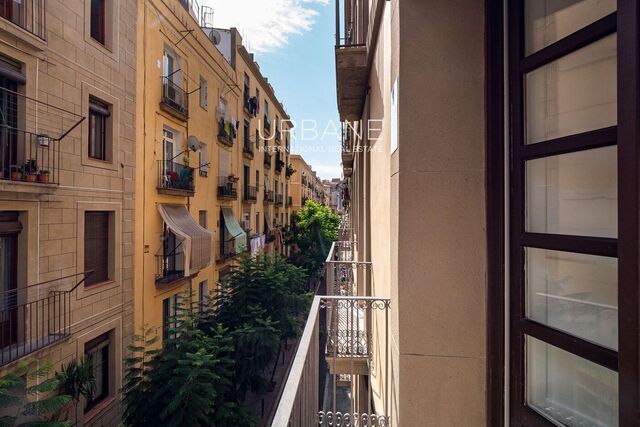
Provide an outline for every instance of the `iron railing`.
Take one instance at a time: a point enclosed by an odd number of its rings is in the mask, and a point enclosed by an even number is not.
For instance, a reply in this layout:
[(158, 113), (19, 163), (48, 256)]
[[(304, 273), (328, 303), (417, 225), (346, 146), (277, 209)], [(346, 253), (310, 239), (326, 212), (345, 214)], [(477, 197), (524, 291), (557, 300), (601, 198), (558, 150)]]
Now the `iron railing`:
[(188, 13), (200, 24), (202, 23), (200, 12), (200, 7), (197, 0), (179, 0), (179, 2)]
[(85, 117), (24, 95), (6, 88), (0, 88), (0, 179), (45, 184), (59, 184), (59, 170), (62, 163), (60, 145), (62, 140), (81, 124)]
[(266, 151), (265, 149), (264, 154), (264, 165), (269, 168), (271, 167), (271, 154)]
[(247, 155), (252, 159), (254, 155), (254, 151), (253, 146), (249, 138), (245, 132), (245, 137), (243, 143), (243, 153)]
[(218, 198), (225, 199), (237, 199), (237, 185), (235, 180), (230, 178), (227, 176), (218, 176), (218, 183), (217, 192)]
[(157, 284), (164, 284), (173, 282), (183, 277), (184, 277), (184, 256), (182, 244), (178, 243), (174, 248), (163, 249), (163, 253), (159, 254), (156, 254), (156, 271), (155, 280)]
[(235, 256), (236, 254), (235, 239), (229, 239), (227, 240), (218, 240), (216, 243), (216, 261), (224, 261)]
[(267, 203), (273, 203), (275, 200), (274, 190), (269, 190), (265, 189), (264, 194), (264, 202)]
[(42, 40), (46, 40), (45, 12), (45, 0), (5, 0), (0, 3), (0, 17), (11, 22)]
[(275, 194), (275, 205), (283, 206), (283, 195), (281, 194)]
[[(389, 426), (390, 349), (389, 344), (389, 314), (391, 303), (388, 298), (339, 294), (316, 296), (314, 300), (287, 379), (272, 425), (277, 427), (330, 426)], [(354, 242), (346, 241), (333, 243), (326, 261), (326, 292), (336, 291), (335, 277), (342, 277), (338, 272), (341, 267), (348, 265), (353, 269), (372, 265), (352, 260)]]
[(285, 163), (279, 156), (276, 156), (275, 165), (275, 169), (276, 173), (280, 173), (282, 170), (285, 164)]
[(194, 169), (188, 166), (168, 160), (158, 160), (158, 189), (165, 190), (170, 190), (187, 193), (193, 193), (195, 190)]
[(257, 101), (257, 97), (251, 97), (249, 94), (249, 90), (246, 86), (244, 89), (243, 103), (243, 107), (246, 112), (254, 118), (257, 114), (257, 110), (258, 106)]
[[(81, 285), (92, 271), (88, 271), (6, 291), (0, 293), (0, 367), (67, 338), (70, 334), (72, 293)], [(79, 276), (83, 276), (81, 280), (74, 284)], [(60, 290), (65, 286), (68, 290)]]
[(253, 201), (253, 202), (257, 201), (258, 190), (258, 186), (252, 186), (246, 185), (244, 188), (243, 195), (243, 199), (246, 201)]
[[(316, 296), (314, 300), (272, 423), (273, 427), (342, 426), (389, 426), (388, 407), (389, 356), (388, 331), (390, 300), (385, 298)], [(375, 390), (382, 394), (377, 396), (380, 407), (373, 407), (373, 383), (384, 382), (384, 388)], [(381, 346), (381, 351), (373, 352), (374, 346)], [(353, 333), (354, 329), (361, 328), (357, 334)], [(351, 398), (340, 397), (350, 394)], [(336, 347), (333, 343), (340, 342)]]
[(167, 106), (176, 112), (188, 118), (189, 111), (188, 93), (177, 84), (172, 81), (170, 77), (162, 77), (162, 99), (161, 101), (163, 105)]
[(218, 122), (218, 141), (225, 144), (229, 146), (233, 146), (235, 135), (235, 130), (232, 123), (224, 120), (222, 117)]

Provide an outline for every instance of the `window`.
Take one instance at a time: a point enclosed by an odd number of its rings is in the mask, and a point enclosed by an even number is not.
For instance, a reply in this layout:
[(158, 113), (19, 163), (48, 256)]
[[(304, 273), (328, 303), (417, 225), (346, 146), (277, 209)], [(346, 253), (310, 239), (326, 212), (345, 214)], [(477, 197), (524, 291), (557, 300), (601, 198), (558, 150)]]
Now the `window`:
[(250, 126), (249, 121), (245, 120), (244, 121), (243, 129), (244, 131), (243, 135), (244, 139), (244, 147), (245, 151), (250, 151), (251, 149), (250, 134)]
[(208, 174), (209, 164), (208, 153), (208, 149), (207, 145), (203, 144), (202, 144), (198, 153), (199, 159), (199, 175), (205, 178)]
[(3, 316), (0, 320), (0, 344), (4, 347), (17, 343), (18, 338), (18, 311), (16, 307), (17, 303), (16, 298), (11, 296), (16, 294), (17, 284), (18, 235), (22, 228), (19, 218), (19, 212), (4, 211), (0, 213), (0, 278), (2, 281), (2, 286), (0, 290), (5, 297), (0, 304), (3, 312)]
[(175, 294), (170, 297), (163, 300), (163, 339), (172, 338), (176, 338), (178, 335), (174, 333), (170, 333), (170, 330), (178, 326), (176, 319), (180, 312), (179, 307), (181, 302), (181, 298), (179, 294)]
[(207, 105), (208, 101), (207, 97), (208, 95), (208, 87), (206, 79), (205, 79), (201, 75), (200, 80), (200, 105), (203, 109), (207, 109)]
[(199, 213), (199, 225), (206, 229), (208, 228), (208, 211), (206, 210), (200, 210)]
[(86, 279), (85, 284), (88, 286), (104, 282), (110, 280), (109, 265), (112, 257), (110, 253), (113, 248), (113, 244), (110, 240), (110, 212), (106, 211), (85, 211), (84, 238), (84, 267), (85, 271), (93, 270), (93, 273)]
[(87, 400), (85, 408), (85, 414), (98, 404), (106, 399), (110, 394), (110, 388), (112, 380), (109, 368), (110, 363), (111, 333), (106, 333), (90, 341), (85, 344), (85, 354), (92, 362), (93, 373), (95, 378), (95, 386), (92, 398)]
[(257, 211), (256, 214), (255, 218), (256, 222), (256, 231), (255, 229), (256, 234), (260, 234), (260, 212)]
[(95, 40), (104, 45), (106, 44), (106, 33), (105, 29), (106, 17), (106, 0), (91, 0), (90, 11), (90, 20), (91, 18), (90, 27), (91, 37)]
[(108, 129), (110, 113), (110, 106), (107, 104), (91, 96), (89, 102), (89, 142), (88, 153), (90, 158), (105, 161), (111, 160), (108, 152)]
[(218, 106), (220, 114), (224, 117), (225, 112), (226, 114), (227, 108), (227, 102), (225, 98), (221, 96), (219, 99), (219, 106)]
[[(512, 425), (544, 425), (550, 420), (559, 425), (619, 425), (618, 332), (619, 290), (618, 228), (618, 205), (618, 146), (617, 117), (619, 109), (618, 50), (614, 1), (591, 2), (585, 1), (560, 2), (528, 0), (514, 3), (511, 33), (520, 35), (525, 43), (510, 43), (510, 87), (513, 103), (510, 116), (510, 197), (510, 284), (510, 389), (512, 405), (509, 409)], [(551, 57), (534, 53), (543, 48), (555, 50)]]
[(204, 313), (207, 308), (208, 299), (209, 295), (208, 286), (208, 280), (204, 280), (199, 283), (198, 288), (199, 305), (199, 309), (201, 313)]

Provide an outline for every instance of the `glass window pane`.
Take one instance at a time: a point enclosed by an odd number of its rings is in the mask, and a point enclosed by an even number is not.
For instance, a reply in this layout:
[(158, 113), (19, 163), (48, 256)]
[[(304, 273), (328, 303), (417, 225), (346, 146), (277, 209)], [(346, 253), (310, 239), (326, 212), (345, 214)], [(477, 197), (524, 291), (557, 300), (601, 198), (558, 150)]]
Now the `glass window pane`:
[(526, 163), (526, 197), (525, 218), (526, 231), (532, 232), (617, 238), (617, 146), (610, 146), (601, 148), (531, 160)]
[(617, 125), (616, 35), (613, 34), (535, 70), (525, 75), (526, 140), (527, 144), (539, 142), (564, 136), (577, 134), (610, 126)]
[(617, 284), (618, 268), (618, 260), (614, 258), (532, 248), (525, 248), (527, 297), (526, 306), (527, 317), (531, 319), (595, 343), (617, 350), (618, 346), (618, 288)]
[(618, 426), (618, 373), (608, 369), (529, 336), (526, 336), (526, 400), (528, 405), (546, 417), (564, 426)]
[(616, 11), (616, 0), (525, 0), (525, 54), (529, 55), (563, 38)]

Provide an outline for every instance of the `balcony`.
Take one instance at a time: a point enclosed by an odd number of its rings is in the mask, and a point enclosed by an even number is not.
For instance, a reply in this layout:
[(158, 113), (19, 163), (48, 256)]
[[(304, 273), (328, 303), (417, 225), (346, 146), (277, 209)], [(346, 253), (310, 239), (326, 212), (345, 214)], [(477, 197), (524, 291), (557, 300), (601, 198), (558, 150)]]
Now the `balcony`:
[(285, 165), (285, 162), (278, 156), (276, 157), (275, 166), (275, 172), (279, 174), (281, 172)]
[(60, 184), (61, 148), (62, 140), (81, 124), (84, 117), (4, 88), (0, 88), (0, 98), (4, 100), (0, 106), (0, 176), (0, 191), (29, 191), (41, 193), (49, 193), (55, 190), (54, 184)]
[[(326, 261), (326, 274), (325, 289), (331, 294), (315, 297), (286, 382), (272, 425), (300, 427), (314, 425), (325, 426), (338, 425), (349, 420), (346, 425), (368, 425), (389, 426), (389, 403), (390, 355), (388, 328), (391, 303), (390, 299), (348, 294), (335, 285), (352, 279), (342, 275), (342, 270), (356, 269), (362, 267), (370, 268), (371, 264), (352, 261), (353, 241), (334, 242)], [(377, 392), (374, 408), (372, 395)], [(354, 392), (362, 398), (353, 399)]]
[(232, 123), (225, 120), (221, 118), (218, 123), (218, 133), (217, 137), (218, 141), (228, 146), (232, 147), (234, 143), (234, 140), (236, 136), (235, 130)]
[(279, 129), (277, 124), (276, 123), (275, 136), (275, 141), (279, 143), (281, 142), (281, 133), (280, 129)]
[(252, 159), (254, 158), (254, 151), (253, 147), (251, 143), (246, 136), (243, 145), (243, 153), (247, 158)]
[(227, 239), (229, 240), (216, 241), (216, 262), (224, 262), (236, 256), (236, 247), (234, 239)]
[(172, 81), (170, 77), (162, 77), (162, 97), (160, 105), (161, 109), (184, 121), (188, 120), (189, 109), (187, 92), (174, 82)]
[(217, 195), (219, 199), (233, 200), (237, 199), (237, 180), (228, 176), (219, 176), (218, 179)]
[(182, 244), (181, 242), (177, 246), (171, 249), (167, 250), (167, 253), (156, 254), (156, 268), (155, 281), (157, 285), (166, 285), (182, 279), (185, 277), (184, 263), (184, 254)]
[(264, 128), (265, 132), (270, 133), (271, 129), (271, 122), (269, 116), (266, 114), (265, 113), (263, 118), (264, 122)]
[(245, 202), (254, 203), (257, 201), (258, 190), (258, 186), (245, 186), (244, 188), (243, 195), (243, 199)]
[(168, 160), (158, 160), (158, 193), (165, 194), (190, 197), (195, 193), (194, 169), (188, 166)]
[(256, 117), (258, 106), (257, 97), (250, 97), (248, 93), (248, 88), (245, 87), (243, 102), (243, 109), (245, 113), (252, 117)]
[(275, 194), (275, 205), (278, 206), (282, 206), (284, 198), (282, 194)]
[(269, 151), (264, 151), (264, 165), (268, 168), (272, 167), (271, 166), (271, 154), (267, 152)]
[(273, 190), (266, 190), (265, 188), (264, 195), (264, 202), (267, 203), (273, 203), (275, 200), (275, 195)]
[[(70, 336), (72, 316), (71, 308), (72, 294), (85, 280), (92, 273), (88, 271), (6, 291), (0, 293), (0, 297), (3, 302), (0, 312), (0, 366), (4, 366), (12, 362), (51, 345), (64, 340)], [(61, 290), (64, 286), (68, 290)]]
[[(41, 40), (45, 40), (46, 36), (45, 17), (45, 0), (5, 0), (0, 3), (0, 17), (9, 22), (17, 26)], [(15, 29), (12, 33), (16, 34)]]

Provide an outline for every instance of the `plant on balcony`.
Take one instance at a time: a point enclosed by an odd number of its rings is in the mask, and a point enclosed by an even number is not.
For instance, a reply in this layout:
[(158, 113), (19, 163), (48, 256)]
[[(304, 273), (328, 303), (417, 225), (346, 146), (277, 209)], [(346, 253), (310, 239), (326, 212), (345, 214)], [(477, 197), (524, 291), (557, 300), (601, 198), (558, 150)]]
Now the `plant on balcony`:
[[(10, 373), (0, 378), (0, 409), (12, 408), (10, 415), (5, 410), (0, 420), (0, 425), (4, 426), (31, 425), (36, 425), (44, 427), (60, 427), (69, 425), (68, 421), (54, 421), (66, 406), (72, 400), (71, 396), (59, 392), (60, 381), (56, 376), (46, 379), (51, 370), (51, 365), (39, 363), (35, 361), (23, 361)], [(31, 420), (25, 423), (25, 419)]]
[(25, 162), (23, 169), (25, 176), (26, 181), (31, 182), (36, 182), (39, 167), (38, 167), (36, 159), (30, 159)]
[(15, 165), (11, 165), (10, 167), (11, 171), (11, 175), (10, 176), (11, 180), (16, 181), (22, 181), (23, 169), (21, 166)]
[(288, 164), (286, 168), (286, 177), (288, 178), (292, 176), (296, 171), (291, 164)]
[(49, 182), (49, 171), (45, 169), (41, 169), (38, 173), (38, 177), (37, 178), (38, 182), (42, 183), (46, 183), (45, 184)]

